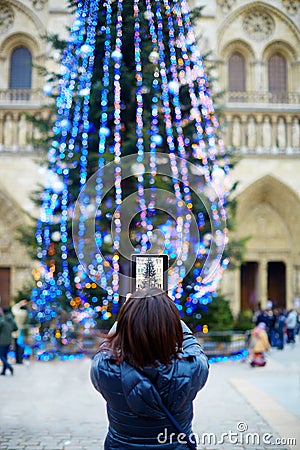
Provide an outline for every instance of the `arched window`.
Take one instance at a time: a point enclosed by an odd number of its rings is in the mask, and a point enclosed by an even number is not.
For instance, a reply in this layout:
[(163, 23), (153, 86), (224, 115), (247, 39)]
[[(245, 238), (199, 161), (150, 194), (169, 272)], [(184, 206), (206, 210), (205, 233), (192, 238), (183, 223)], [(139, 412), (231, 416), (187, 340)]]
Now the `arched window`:
[[(32, 81), (32, 56), (30, 51), (24, 46), (21, 46), (14, 49), (11, 55), (10, 64), (10, 73), (9, 88), (16, 90), (27, 90), (31, 89)], [(16, 99), (28, 99), (28, 93), (23, 95), (24, 94), (18, 93)]]
[(229, 58), (228, 67), (228, 88), (230, 92), (244, 92), (246, 83), (245, 76), (245, 60), (243, 56), (238, 52), (234, 52)]
[(269, 92), (273, 94), (272, 97), (272, 101), (277, 102), (281, 102), (286, 98), (287, 86), (287, 72), (286, 61), (284, 57), (279, 53), (275, 53), (269, 58), (268, 63), (268, 88)]

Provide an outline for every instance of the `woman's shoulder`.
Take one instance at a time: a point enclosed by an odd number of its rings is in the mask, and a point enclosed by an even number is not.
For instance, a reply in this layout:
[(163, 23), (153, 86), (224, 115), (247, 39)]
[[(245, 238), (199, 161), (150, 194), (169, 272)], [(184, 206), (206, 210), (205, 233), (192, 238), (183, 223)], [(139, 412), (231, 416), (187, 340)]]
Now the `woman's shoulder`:
[(101, 350), (93, 357), (90, 370), (90, 377), (93, 384), (95, 388), (99, 391), (101, 391), (101, 386), (105, 386), (120, 379), (120, 367), (117, 363), (112, 351), (107, 349), (105, 350)]
[(182, 358), (178, 360), (175, 366), (175, 377), (179, 379), (181, 378), (190, 379), (192, 383), (194, 383), (202, 387), (206, 382), (209, 372), (209, 366), (208, 359), (205, 354), (197, 349), (192, 356), (191, 354), (186, 358)]
[(92, 368), (96, 368), (99, 370), (103, 370), (117, 367), (116, 360), (112, 350), (108, 348), (100, 348), (99, 350), (94, 356), (92, 360)]

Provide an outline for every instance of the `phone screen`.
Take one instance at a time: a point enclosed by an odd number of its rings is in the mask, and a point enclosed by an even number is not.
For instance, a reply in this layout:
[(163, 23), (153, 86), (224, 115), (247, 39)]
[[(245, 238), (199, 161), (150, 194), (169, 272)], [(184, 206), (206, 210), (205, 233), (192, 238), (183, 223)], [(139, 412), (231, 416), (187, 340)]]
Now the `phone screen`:
[(163, 290), (167, 290), (167, 281), (168, 259), (168, 255), (153, 255), (149, 254), (147, 255), (132, 255), (132, 289), (135, 290), (144, 289), (150, 287), (156, 287)]

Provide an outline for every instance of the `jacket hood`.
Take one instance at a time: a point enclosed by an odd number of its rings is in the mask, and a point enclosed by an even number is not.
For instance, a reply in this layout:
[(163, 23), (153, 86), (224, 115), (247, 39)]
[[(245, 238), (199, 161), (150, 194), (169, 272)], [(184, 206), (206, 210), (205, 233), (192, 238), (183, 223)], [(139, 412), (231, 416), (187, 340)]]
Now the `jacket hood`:
[(160, 405), (162, 401), (170, 409), (175, 413), (180, 413), (187, 407), (186, 402), (187, 398), (192, 399), (196, 396), (199, 386), (195, 387), (191, 382), (191, 375), (194, 374), (198, 378), (200, 373), (199, 362), (196, 358), (190, 360), (188, 371), (185, 360), (175, 360), (168, 366), (161, 364), (157, 367), (148, 366), (138, 370), (130, 365), (123, 361), (120, 365), (120, 374), (123, 392), (127, 403), (131, 411), (139, 416), (158, 418), (164, 417)]
[(142, 417), (162, 418), (163, 414), (159, 406), (161, 399), (153, 385), (147, 377), (125, 362), (120, 365), (121, 378), (124, 396), (129, 407), (132, 412)]

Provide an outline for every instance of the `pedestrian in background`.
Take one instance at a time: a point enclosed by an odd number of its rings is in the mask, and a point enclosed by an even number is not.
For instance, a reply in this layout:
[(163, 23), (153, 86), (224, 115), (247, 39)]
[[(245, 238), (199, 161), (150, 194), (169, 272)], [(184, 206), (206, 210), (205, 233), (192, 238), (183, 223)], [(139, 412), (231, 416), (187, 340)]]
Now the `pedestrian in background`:
[(271, 347), (275, 347), (277, 345), (276, 342), (276, 332), (275, 328), (276, 320), (278, 312), (276, 308), (275, 309), (271, 309), (267, 311), (267, 312), (269, 319), (269, 325), (267, 330), (266, 330)]
[[(155, 287), (134, 292), (120, 309), (116, 326), (101, 346), (93, 361), (91, 369), (91, 379), (94, 386), (106, 400), (109, 423), (109, 428), (104, 446), (104, 450), (159, 449), (185, 450), (187, 447), (197, 449), (191, 438), (192, 434), (191, 424), (193, 415), (192, 403), (198, 392), (205, 384), (208, 376), (208, 361), (199, 344), (187, 326), (181, 321), (177, 307), (166, 293)], [(181, 435), (186, 435), (186, 445), (172, 437), (172, 443), (168, 442), (168, 437)], [(166, 440), (160, 441), (163, 434)]]
[(270, 349), (270, 345), (267, 333), (266, 332), (266, 325), (263, 321), (254, 328), (251, 334), (250, 342), (249, 347), (249, 352), (251, 353), (250, 358), (250, 364), (252, 367), (261, 366), (265, 366), (266, 364), (265, 356), (265, 352)]
[(27, 306), (28, 304), (28, 299), (24, 299), (12, 306), (12, 311), (16, 323), (19, 330), (13, 332), (12, 336), (14, 340), (14, 344), (16, 363), (21, 365), (23, 362), (23, 357), (25, 346), (24, 326), (27, 320), (28, 314)]
[(285, 326), (286, 319), (286, 315), (284, 310), (283, 309), (279, 309), (276, 317), (275, 328), (277, 340), (277, 347), (280, 351), (284, 349), (285, 339), (285, 332), (286, 324)]
[(256, 327), (257, 323), (257, 319), (263, 312), (263, 310), (261, 306), (261, 302), (258, 302), (256, 307), (253, 312), (252, 319), (252, 321)]
[(17, 326), (12, 315), (9, 310), (0, 308), (0, 358), (3, 364), (1, 375), (5, 375), (7, 368), (13, 376), (14, 371), (13, 368), (9, 363), (7, 358), (9, 349), (12, 339), (12, 332), (17, 331)]
[(255, 324), (256, 326), (261, 323), (265, 323), (266, 327), (266, 331), (268, 331), (270, 327), (270, 317), (268, 313), (268, 311), (264, 310), (263, 309), (259, 315), (257, 315)]
[(292, 309), (288, 312), (286, 319), (287, 337), (287, 343), (295, 343), (295, 331), (297, 326), (298, 320), (298, 315), (296, 311)]

